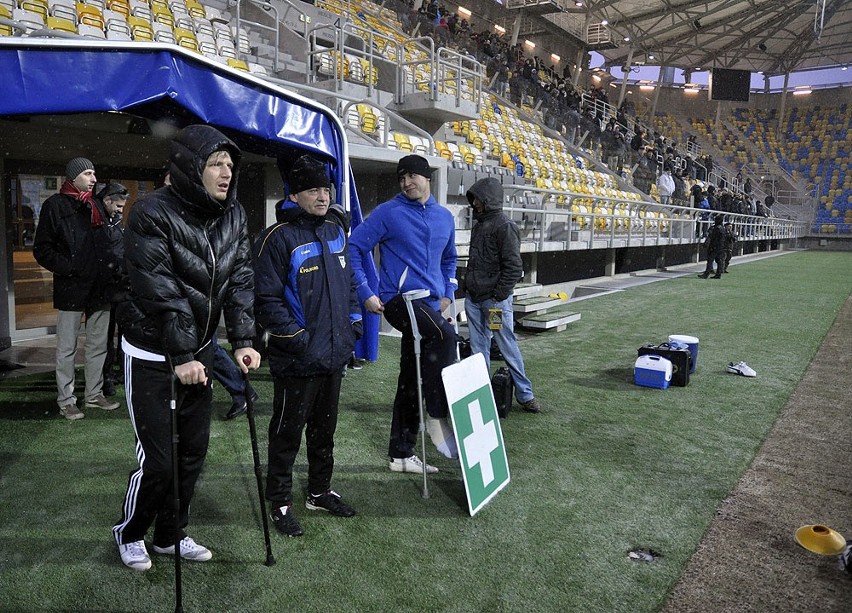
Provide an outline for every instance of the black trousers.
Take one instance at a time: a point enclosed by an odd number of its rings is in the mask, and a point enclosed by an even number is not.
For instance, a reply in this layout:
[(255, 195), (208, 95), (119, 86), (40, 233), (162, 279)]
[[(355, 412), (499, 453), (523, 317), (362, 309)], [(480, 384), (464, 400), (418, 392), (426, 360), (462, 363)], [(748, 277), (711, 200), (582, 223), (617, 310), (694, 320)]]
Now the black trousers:
[[(178, 421), (178, 444), (180, 506), (179, 517), (175, 518), (174, 510), (170, 391), (172, 371), (168, 362), (147, 361), (125, 354), (125, 385), (127, 404), (136, 440), (136, 454), (140, 468), (130, 473), (121, 521), (112, 528), (118, 545), (143, 539), (151, 525), (154, 524), (153, 544), (164, 547), (173, 545), (176, 527), (180, 532), (180, 538), (184, 537), (189, 515), (189, 508), (197, 480), (201, 472), (208, 447), (212, 409), (212, 388), (208, 377), (208, 385), (183, 385), (176, 381), (176, 417)], [(212, 352), (208, 346), (197, 358), (212, 372)]]
[(716, 274), (722, 274), (725, 268), (725, 250), (720, 250), (712, 251), (708, 250), (706, 267), (705, 270), (705, 274), (709, 274), (714, 272), (714, 263), (715, 265)]
[[(398, 385), (394, 402), (388, 455), (392, 458), (403, 458), (413, 456), (419, 429), (419, 410), (417, 394), (417, 378), (414, 339), (409, 316), (403, 298), (398, 296), (385, 303), (384, 315), (388, 322), (402, 333)], [(421, 366), (422, 386), (426, 409), (429, 415), (436, 418), (447, 417), (449, 412), (441, 375), (443, 368), (455, 362), (457, 337), (454, 327), (424, 300), (415, 300), (413, 304), (415, 316), (421, 337)]]
[(119, 328), (116, 336), (117, 325), (116, 316), (117, 303), (111, 303), (110, 314), (107, 331), (107, 350), (102, 371), (105, 379), (113, 380), (116, 376), (112, 369), (117, 362), (120, 368), (123, 361), (123, 353), (121, 347), (121, 340), (122, 332)]
[(273, 413), (269, 427), (267, 486), (266, 496), (274, 508), (292, 503), (292, 469), (301, 444), (303, 429), (305, 433), (308, 464), (308, 488), (310, 494), (321, 494), (329, 490), (334, 466), (333, 451), (334, 443), (333, 439), (337, 424), (339, 395), (343, 373), (342, 369), (337, 373), (308, 377), (275, 377), (274, 382)]

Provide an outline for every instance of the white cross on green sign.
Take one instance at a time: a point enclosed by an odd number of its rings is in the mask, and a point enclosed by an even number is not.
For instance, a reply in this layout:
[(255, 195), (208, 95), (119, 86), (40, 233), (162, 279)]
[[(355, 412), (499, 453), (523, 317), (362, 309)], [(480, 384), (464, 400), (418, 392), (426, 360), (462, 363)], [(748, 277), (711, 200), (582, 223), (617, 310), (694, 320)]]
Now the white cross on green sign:
[(493, 497), (510, 482), (510, 474), (502, 434), (488, 375), (483, 357), (479, 353), (467, 359), (444, 369), (442, 374), (457, 442), (459, 447), (460, 460), (471, 517), (488, 503)]

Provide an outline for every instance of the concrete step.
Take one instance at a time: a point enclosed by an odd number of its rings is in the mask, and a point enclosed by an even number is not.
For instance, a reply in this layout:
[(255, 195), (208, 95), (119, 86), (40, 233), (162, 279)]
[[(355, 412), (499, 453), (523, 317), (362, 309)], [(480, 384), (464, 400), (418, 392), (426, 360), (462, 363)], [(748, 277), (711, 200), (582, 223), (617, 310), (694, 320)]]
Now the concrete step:
[(524, 317), (517, 322), (522, 328), (528, 329), (552, 331), (560, 332), (566, 329), (568, 324), (581, 319), (580, 313), (568, 312), (556, 312), (533, 315)]
[(515, 287), (513, 293), (513, 300), (520, 299), (538, 294), (542, 288), (541, 284), (533, 283), (518, 283)]
[(566, 303), (557, 297), (556, 299), (546, 296), (531, 296), (533, 297), (523, 298), (513, 301), (513, 309), (515, 313), (520, 314), (536, 313), (560, 306)]

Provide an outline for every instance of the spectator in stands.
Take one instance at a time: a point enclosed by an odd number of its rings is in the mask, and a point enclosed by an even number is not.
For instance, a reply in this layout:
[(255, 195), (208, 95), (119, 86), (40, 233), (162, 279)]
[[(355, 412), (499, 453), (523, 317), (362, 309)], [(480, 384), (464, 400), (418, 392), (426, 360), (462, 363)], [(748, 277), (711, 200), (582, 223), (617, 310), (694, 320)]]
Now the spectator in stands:
[(639, 161), (633, 173), (633, 185), (645, 194), (649, 194), (651, 190), (651, 186), (654, 182), (656, 178), (656, 155), (653, 148), (647, 147), (645, 154)]
[(509, 82), (509, 75), (510, 73), (508, 63), (502, 59), (502, 56), (497, 56), (501, 60), (497, 68), (495, 81), (496, 87), (495, 91), (500, 96), (505, 98)]
[[(465, 306), (470, 334), (471, 352), (483, 354), (489, 371), (491, 342), (494, 338), (510, 371), (515, 387), (515, 395), (522, 408), (527, 412), (538, 413), (541, 409), (540, 403), (534, 396), (531, 383), (525, 372), (524, 363), (513, 329), (514, 324), (512, 294), (514, 287), (523, 277), (523, 266), (520, 254), (520, 234), (516, 225), (503, 212), (503, 187), (496, 178), (486, 178), (475, 182), (465, 196), (472, 207), (475, 221), (471, 234), (468, 264), (463, 284), (466, 293)], [(495, 309), (500, 312), (500, 328), (491, 328), (491, 314)]]
[(672, 203), (677, 206), (686, 207), (690, 206), (686, 184), (683, 175), (683, 171), (682, 171), (672, 173), (673, 180), (675, 187), (672, 196)]
[(685, 158), (684, 176), (689, 179), (694, 181), (696, 178), (696, 169), (695, 164), (693, 159), (690, 155), (686, 155)]
[(707, 229), (707, 223), (710, 217), (710, 207), (707, 196), (707, 192), (702, 191), (698, 197), (698, 203), (696, 208), (700, 209), (702, 211), (698, 216), (696, 222), (696, 234), (702, 238), (706, 237)]
[(718, 201), (716, 195), (716, 188), (713, 184), (709, 184), (706, 189), (706, 198), (710, 209), (714, 210), (718, 210)]
[(743, 185), (742, 189), (744, 194), (748, 196), (750, 196), (752, 192), (752, 187), (751, 178), (747, 177)]
[[(236, 145), (217, 130), (207, 125), (191, 125), (180, 131), (172, 141), (169, 178), (171, 185), (157, 190), (138, 201), (130, 213), (126, 234), (125, 262), (130, 281), (130, 298), (119, 308), (119, 320), (124, 330), (126, 394), (138, 452), (139, 468), (131, 473), (122, 509), (122, 519), (112, 528), (123, 564), (140, 572), (152, 567), (144, 539), (153, 523), (153, 551), (202, 562), (212, 558), (212, 552), (185, 534), (194, 489), (204, 463), (209, 440), (212, 391), (207, 373), (212, 366), (212, 341), (222, 312), (235, 357), (243, 373), (260, 366), (260, 355), (251, 347), (255, 336), (253, 274), (245, 211), (236, 199), (237, 170), (241, 154)], [(172, 419), (176, 419), (181, 454), (175, 470), (172, 456)], [(177, 470), (180, 508), (176, 513), (172, 471)], [(217, 262), (217, 267), (199, 266), (198, 262)], [(176, 552), (175, 537), (182, 537)], [(169, 397), (176, 403), (170, 409)]]
[(128, 298), (129, 288), (124, 262), (124, 229), (123, 208), (128, 198), (129, 193), (126, 187), (119, 183), (108, 183), (97, 195), (97, 202), (101, 206), (105, 221), (104, 230), (106, 234), (108, 248), (105, 255), (107, 259), (105, 263), (111, 273), (106, 294), (110, 304), (110, 311), (106, 337), (107, 343), (103, 369), (103, 392), (106, 397), (115, 396), (115, 381), (123, 379), (123, 353), (120, 346), (121, 330), (116, 344), (116, 316), (117, 306)]
[(644, 133), (642, 129), (637, 127), (633, 137), (630, 142), (631, 158), (630, 162), (631, 166), (637, 164), (640, 160), (642, 156), (642, 149), (644, 145)]
[(705, 246), (707, 250), (707, 262), (705, 270), (699, 277), (706, 279), (713, 273), (714, 262), (715, 264), (715, 274), (713, 278), (719, 279), (724, 269), (726, 231), (723, 225), (723, 216), (719, 214), (715, 216), (714, 224), (709, 231), (705, 241)]
[(94, 165), (87, 158), (77, 157), (67, 163), (66, 178), (58, 193), (48, 198), (42, 206), (39, 223), (34, 238), (33, 253), (37, 262), (53, 274), (53, 305), (57, 310), (55, 375), (58, 393), (57, 400), (60, 414), (68, 420), (82, 419), (84, 415), (77, 406), (77, 399), (74, 394), (75, 358), (82, 319), (85, 315), (86, 342), (85, 347), (85, 406), (110, 410), (117, 408), (120, 404), (103, 396), (103, 366), (106, 354), (109, 317), (109, 300), (105, 294), (106, 284), (112, 274), (103, 259), (109, 255), (104, 215), (92, 195), (96, 182)]
[(675, 190), (675, 182), (672, 176), (670, 167), (667, 163), (663, 168), (662, 172), (658, 178), (656, 183), (661, 205), (662, 204), (668, 204), (671, 202), (672, 196)]
[[(389, 469), (395, 472), (437, 472), (437, 468), (426, 465), (413, 453), (419, 428), (419, 418), (414, 340), (403, 294), (411, 290), (428, 289), (429, 296), (414, 302), (419, 330), (422, 337), (422, 385), (428, 414), (427, 429), (441, 452), (449, 456), (458, 455), (454, 438), (446, 420), (448, 409), (441, 378), (441, 370), (455, 360), (457, 336), (453, 327), (442, 315), (454, 299), (456, 267), (455, 222), (451, 212), (439, 204), (431, 194), (431, 171), (427, 159), (417, 155), (408, 155), (398, 161), (397, 172), (401, 193), (379, 206), (351, 233), (350, 248), (359, 299), (369, 313), (383, 314), (388, 322), (402, 334), (398, 385), (394, 402), (389, 447)], [(368, 286), (363, 264), (376, 245), (379, 245), (381, 266), (378, 293)]]
[(268, 359), (274, 382), (273, 414), (269, 428), (267, 497), (272, 507), (271, 515), (276, 528), (286, 536), (302, 536), (303, 530), (292, 510), (293, 466), (305, 431), (308, 463), (308, 493), (305, 505), (308, 510), (323, 510), (340, 517), (353, 517), (356, 513), (332, 488), (334, 435), (337, 425), (340, 388), (346, 365), (354, 349), (355, 340), (361, 333), (361, 309), (357, 299), (346, 241), (346, 231), (340, 214), (330, 215), (331, 182), (324, 162), (310, 155), (301, 155), (288, 172), (289, 199), (280, 210), (283, 220), (266, 229), (255, 243), (256, 310), (258, 322), (268, 334)]

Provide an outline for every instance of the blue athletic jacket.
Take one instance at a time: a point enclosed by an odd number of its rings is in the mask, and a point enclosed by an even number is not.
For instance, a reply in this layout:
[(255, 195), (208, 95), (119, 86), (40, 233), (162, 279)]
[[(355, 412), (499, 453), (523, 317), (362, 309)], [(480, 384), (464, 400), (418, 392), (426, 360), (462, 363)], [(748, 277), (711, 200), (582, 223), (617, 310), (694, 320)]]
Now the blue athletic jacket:
[(362, 262), (376, 245), (380, 245), (380, 263), (378, 295), (384, 304), (397, 295), (413, 289), (427, 289), (431, 292), (428, 301), (432, 307), (438, 309), (442, 298), (453, 298), (457, 286), (456, 271), (457, 256), (455, 242), (455, 223), (452, 213), (430, 196), (425, 205), (400, 193), (392, 199), (379, 205), (364, 221), (354, 229), (350, 238), (350, 248), (359, 301), (362, 303), (377, 292), (368, 286)]
[(257, 321), (268, 336), (268, 359), (273, 376), (306, 376), (327, 374), (341, 369), (352, 355), (356, 333), (360, 335), (361, 311), (357, 301), (345, 233), (341, 226), (327, 218), (307, 214), (291, 200), (279, 213), (279, 222), (266, 229), (255, 242), (255, 313)]

